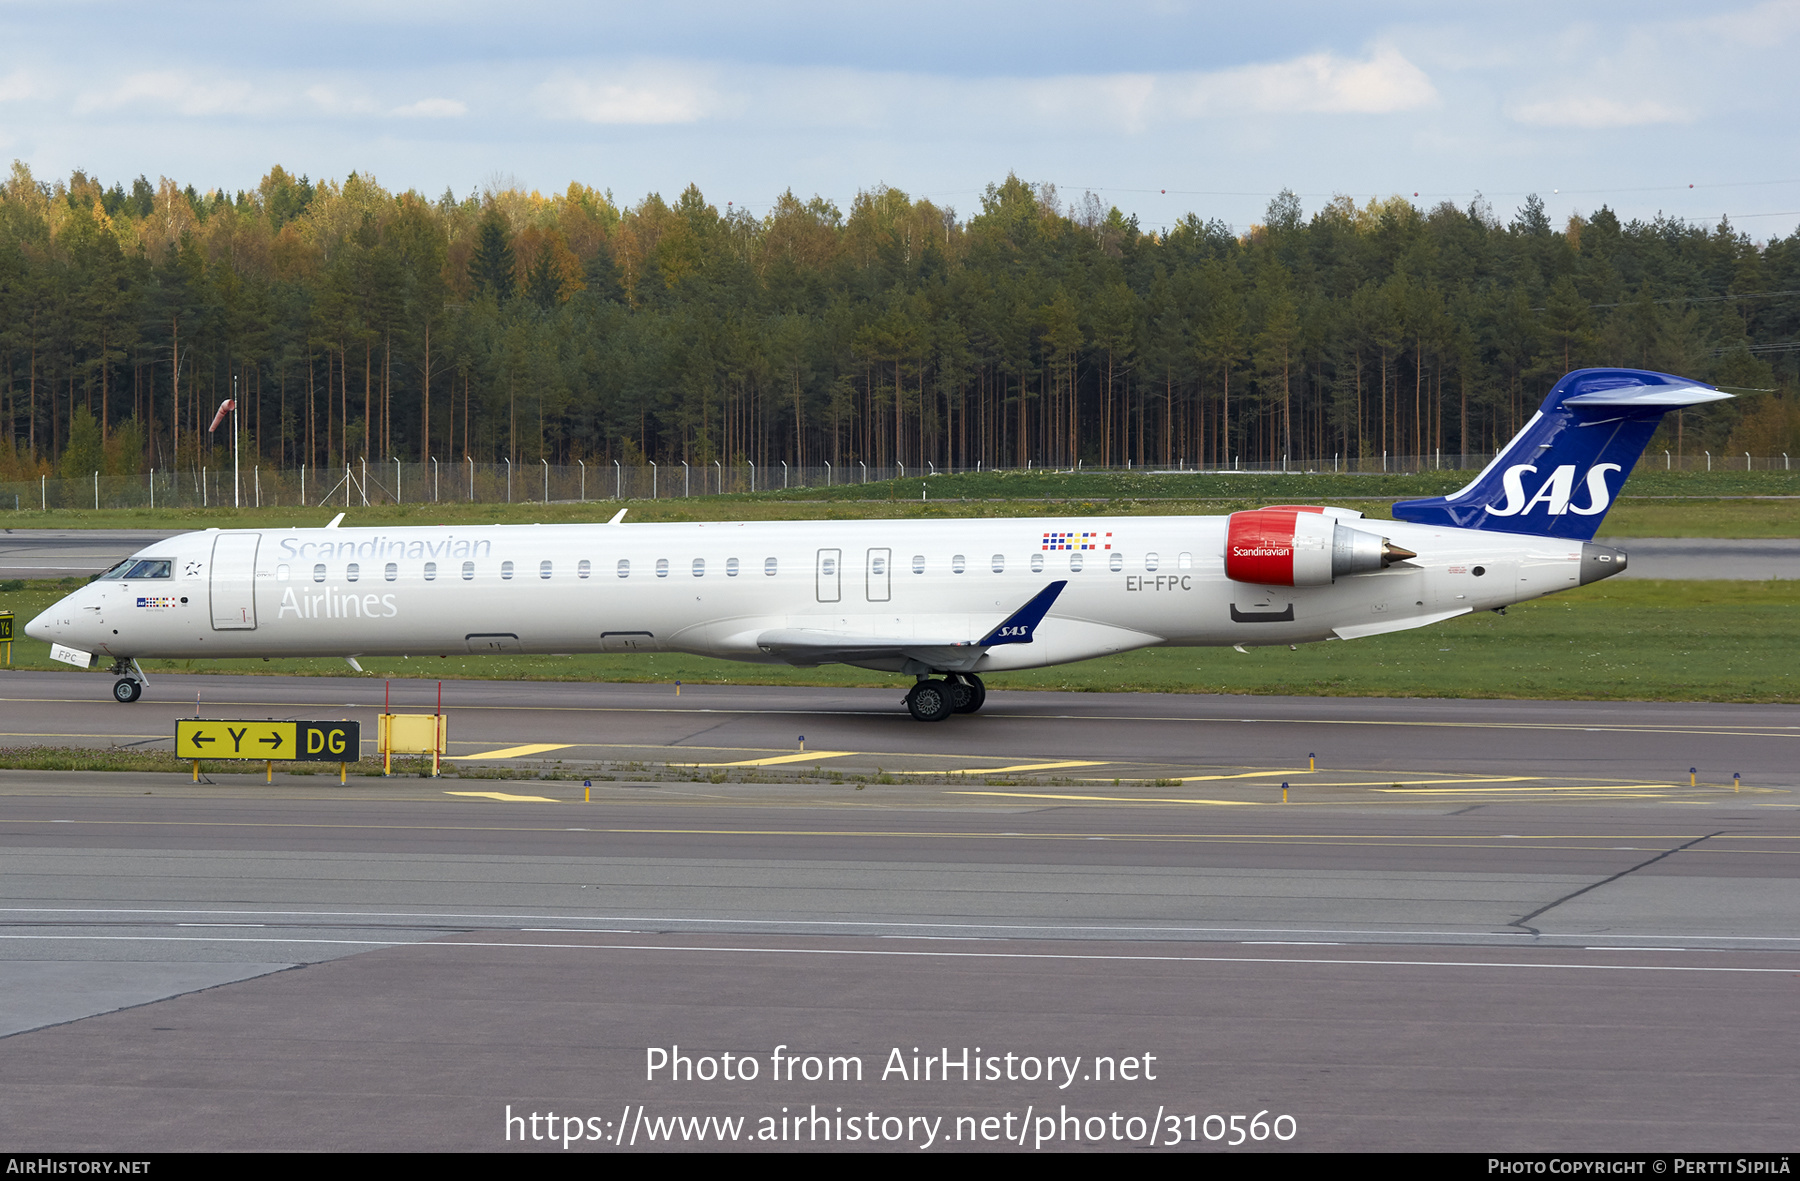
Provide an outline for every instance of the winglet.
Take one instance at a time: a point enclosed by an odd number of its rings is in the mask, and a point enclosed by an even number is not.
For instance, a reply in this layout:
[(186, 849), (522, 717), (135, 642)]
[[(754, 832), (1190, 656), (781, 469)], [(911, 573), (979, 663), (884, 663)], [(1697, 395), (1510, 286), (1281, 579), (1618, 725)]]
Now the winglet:
[(607, 522), (611, 525), (617, 525), (621, 524), (628, 510), (626, 509), (621, 509)]
[(340, 511), (324, 528), (330, 529), (337, 529), (347, 514)]
[(1032, 643), (1035, 629), (1041, 622), (1067, 584), (1067, 580), (1059, 580), (1048, 585), (1023, 606), (976, 643), (980, 646), (989, 647), (1009, 644)]

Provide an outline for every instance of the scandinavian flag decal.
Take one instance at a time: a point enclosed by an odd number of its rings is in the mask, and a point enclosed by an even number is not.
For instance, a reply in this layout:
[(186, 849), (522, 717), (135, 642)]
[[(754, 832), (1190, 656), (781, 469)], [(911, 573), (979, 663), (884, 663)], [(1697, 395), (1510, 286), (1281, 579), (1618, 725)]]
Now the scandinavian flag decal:
[(1111, 550), (1113, 533), (1064, 531), (1062, 532), (1045, 532), (1042, 536), (1041, 549), (1047, 551), (1076, 550)]

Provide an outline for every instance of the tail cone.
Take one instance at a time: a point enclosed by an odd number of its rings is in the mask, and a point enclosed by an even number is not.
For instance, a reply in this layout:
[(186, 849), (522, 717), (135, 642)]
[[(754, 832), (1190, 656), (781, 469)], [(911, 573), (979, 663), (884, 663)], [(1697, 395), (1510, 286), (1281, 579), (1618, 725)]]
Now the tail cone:
[(1395, 562), (1408, 560), (1419, 556), (1414, 552), (1395, 545), (1388, 540), (1384, 538), (1381, 564), (1384, 569)]

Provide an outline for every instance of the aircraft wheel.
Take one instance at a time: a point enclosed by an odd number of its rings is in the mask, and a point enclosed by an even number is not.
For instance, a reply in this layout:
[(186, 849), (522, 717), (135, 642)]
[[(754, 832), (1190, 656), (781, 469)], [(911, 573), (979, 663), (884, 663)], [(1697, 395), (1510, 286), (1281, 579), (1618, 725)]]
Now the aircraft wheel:
[(141, 697), (142, 687), (138, 681), (130, 678), (121, 678), (114, 683), (113, 692), (115, 700), (121, 703), (131, 703), (136, 701)]
[(906, 704), (913, 717), (921, 721), (939, 721), (948, 717), (955, 709), (953, 686), (947, 681), (939, 679), (930, 679), (916, 683), (906, 696)]
[(973, 674), (962, 674), (958, 682), (953, 684), (953, 695), (955, 699), (954, 712), (961, 714), (974, 713), (981, 709), (985, 701), (985, 686), (979, 677)]

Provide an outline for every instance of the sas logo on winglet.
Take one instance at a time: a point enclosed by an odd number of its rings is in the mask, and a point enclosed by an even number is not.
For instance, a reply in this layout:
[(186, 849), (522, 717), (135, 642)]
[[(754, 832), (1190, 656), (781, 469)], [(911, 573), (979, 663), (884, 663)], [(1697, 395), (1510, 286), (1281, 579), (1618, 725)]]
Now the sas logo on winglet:
[(1571, 505), (1575, 476), (1575, 465), (1559, 465), (1528, 499), (1524, 487), (1524, 473), (1537, 473), (1537, 466), (1525, 464), (1509, 466), (1502, 477), (1506, 500), (1502, 506), (1487, 506), (1485, 511), (1491, 515), (1508, 516), (1527, 514), (1542, 503), (1549, 515), (1561, 515), (1570, 512), (1580, 515), (1599, 515), (1609, 507), (1611, 495), (1604, 473), (1622, 471), (1620, 464), (1607, 463), (1596, 465), (1587, 472), (1585, 482), (1590, 504), (1585, 507)]

